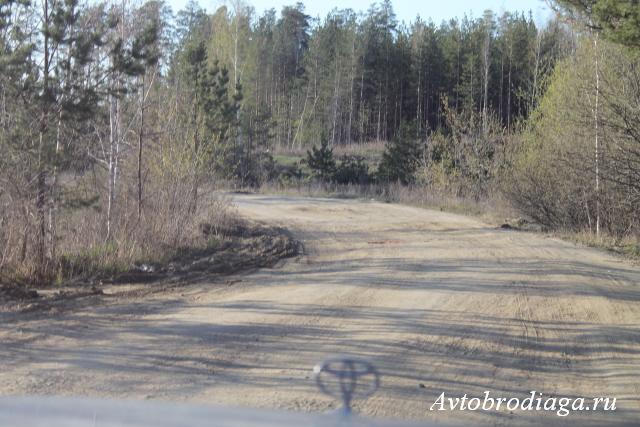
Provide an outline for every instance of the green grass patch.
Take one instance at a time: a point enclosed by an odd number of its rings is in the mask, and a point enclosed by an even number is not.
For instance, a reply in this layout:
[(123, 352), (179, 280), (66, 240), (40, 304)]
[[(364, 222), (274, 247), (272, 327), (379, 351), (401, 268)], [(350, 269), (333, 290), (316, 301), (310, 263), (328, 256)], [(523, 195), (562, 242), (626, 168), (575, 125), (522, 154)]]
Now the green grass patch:
[(285, 166), (294, 166), (299, 164), (299, 162), (304, 158), (301, 156), (289, 154), (275, 154), (273, 157), (274, 161), (279, 164)]

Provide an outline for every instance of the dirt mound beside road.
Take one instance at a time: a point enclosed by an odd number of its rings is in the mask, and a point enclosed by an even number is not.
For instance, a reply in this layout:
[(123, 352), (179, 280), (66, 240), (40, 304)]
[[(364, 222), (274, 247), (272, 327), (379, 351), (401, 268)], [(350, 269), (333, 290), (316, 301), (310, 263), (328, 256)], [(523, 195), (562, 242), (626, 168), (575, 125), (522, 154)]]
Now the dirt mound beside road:
[(0, 304), (12, 301), (23, 301), (32, 300), (39, 297), (37, 290), (29, 289), (22, 285), (14, 284), (6, 284), (0, 283)]
[[(12, 311), (30, 311), (55, 308), (57, 311), (64, 310), (65, 306), (77, 308), (81, 298), (90, 298), (92, 304), (97, 303), (96, 296), (120, 297), (126, 295), (130, 297), (147, 295), (205, 280), (212, 280), (217, 276), (225, 276), (263, 267), (271, 267), (281, 260), (301, 253), (301, 245), (285, 229), (268, 226), (244, 220), (237, 220), (229, 229), (215, 230), (216, 236), (212, 243), (200, 248), (182, 248), (165, 263), (146, 263), (138, 265), (128, 271), (111, 276), (97, 276), (89, 278), (78, 278), (70, 282), (37, 290), (28, 288), (22, 285), (0, 284), (0, 304), (4, 304), (6, 309)], [(203, 234), (212, 236), (214, 231), (209, 225), (203, 225)]]

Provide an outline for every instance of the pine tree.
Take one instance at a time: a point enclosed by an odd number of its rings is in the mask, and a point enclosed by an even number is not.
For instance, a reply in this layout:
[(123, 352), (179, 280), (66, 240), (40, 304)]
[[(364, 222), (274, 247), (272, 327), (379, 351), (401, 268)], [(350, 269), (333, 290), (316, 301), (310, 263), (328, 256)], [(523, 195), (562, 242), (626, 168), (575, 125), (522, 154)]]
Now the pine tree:
[(633, 49), (640, 49), (640, 3), (636, 0), (556, 0), (555, 3), (557, 7), (574, 19), (586, 21), (590, 28), (603, 32), (605, 38)]
[(319, 148), (314, 145), (311, 150), (307, 150), (306, 162), (314, 177), (318, 178), (323, 181), (331, 181), (336, 171), (336, 164), (333, 153), (333, 149), (329, 147), (327, 137), (323, 134), (321, 138), (321, 144)]
[(102, 33), (91, 27), (91, 21), (85, 21), (77, 0), (58, 2), (43, 0), (40, 18), (41, 25), (38, 44), (34, 54), (43, 59), (30, 69), (28, 93), (23, 99), (35, 100), (37, 123), (37, 129), (32, 133), (31, 146), (35, 148), (30, 153), (34, 167), (31, 173), (36, 176), (30, 181), (35, 183), (34, 197), (36, 224), (36, 256), (37, 276), (44, 280), (50, 273), (57, 255), (56, 217), (59, 199), (57, 178), (64, 154), (71, 147), (71, 141), (65, 141), (65, 131), (92, 117), (98, 106), (97, 86), (86, 78), (85, 67), (93, 61), (92, 52), (101, 42)]
[(387, 145), (378, 169), (378, 176), (381, 181), (386, 182), (399, 182), (405, 185), (412, 183), (415, 178), (415, 173), (417, 169), (423, 153), (423, 145), (415, 136), (414, 127), (406, 123), (403, 123), (399, 135), (390, 142)]

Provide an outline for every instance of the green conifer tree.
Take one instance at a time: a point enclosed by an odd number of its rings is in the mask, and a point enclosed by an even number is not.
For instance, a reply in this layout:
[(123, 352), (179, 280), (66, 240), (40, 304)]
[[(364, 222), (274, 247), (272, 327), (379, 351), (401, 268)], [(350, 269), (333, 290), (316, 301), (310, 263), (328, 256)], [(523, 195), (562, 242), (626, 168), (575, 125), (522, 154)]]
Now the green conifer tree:
[(378, 169), (378, 176), (381, 181), (386, 182), (399, 182), (405, 185), (412, 183), (423, 151), (423, 147), (419, 140), (415, 137), (415, 127), (404, 123), (401, 127), (398, 136), (388, 143)]
[(333, 153), (333, 149), (329, 147), (326, 135), (322, 134), (321, 139), (321, 144), (319, 148), (314, 145), (311, 150), (307, 150), (306, 162), (309, 168), (311, 169), (313, 176), (323, 181), (330, 181), (333, 179), (336, 169), (336, 162)]

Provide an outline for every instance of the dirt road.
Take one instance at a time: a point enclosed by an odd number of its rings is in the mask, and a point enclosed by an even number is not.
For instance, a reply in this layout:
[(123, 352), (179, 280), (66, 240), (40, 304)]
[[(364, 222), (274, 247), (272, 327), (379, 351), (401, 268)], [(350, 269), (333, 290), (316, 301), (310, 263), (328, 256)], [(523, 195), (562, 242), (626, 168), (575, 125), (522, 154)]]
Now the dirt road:
[[(121, 301), (53, 315), (2, 315), (0, 327), (0, 394), (54, 394), (159, 399), (323, 412), (334, 404), (317, 392), (311, 380), (311, 367), (326, 355), (343, 352), (373, 359), (383, 374), (382, 389), (372, 398), (355, 406), (362, 413), (374, 416), (500, 425), (571, 424), (579, 421), (580, 425), (633, 424), (640, 419), (640, 269), (603, 253), (539, 235), (497, 229), (467, 217), (397, 205), (347, 200), (234, 195), (240, 214), (287, 228), (305, 244), (305, 255), (276, 267), (224, 282), (203, 283), (148, 299)], [(486, 389), (495, 397), (525, 397), (533, 390), (557, 397), (617, 397), (616, 412), (574, 412), (565, 418), (542, 412), (428, 411), (442, 391), (447, 397), (482, 396)]]

